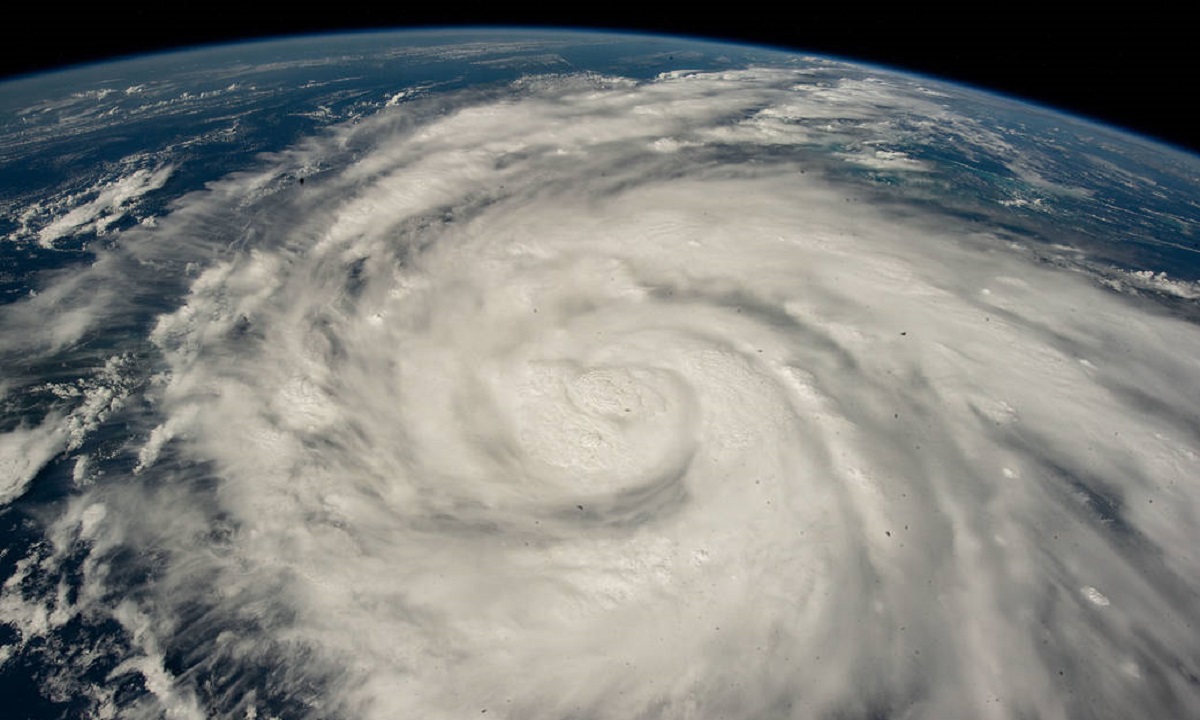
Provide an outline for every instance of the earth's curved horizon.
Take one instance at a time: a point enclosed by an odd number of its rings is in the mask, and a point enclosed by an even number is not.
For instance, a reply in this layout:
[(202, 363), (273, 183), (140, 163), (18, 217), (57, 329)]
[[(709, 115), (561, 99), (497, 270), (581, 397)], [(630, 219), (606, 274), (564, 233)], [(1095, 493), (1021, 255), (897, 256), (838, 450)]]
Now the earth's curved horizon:
[(819, 56), (664, 36), (468, 29), (293, 38), (156, 55), (4, 82), (0, 110), (0, 692), (19, 717), (538, 718), (1200, 718), (1200, 261), (1200, 158), (1118, 130), (962, 86)]

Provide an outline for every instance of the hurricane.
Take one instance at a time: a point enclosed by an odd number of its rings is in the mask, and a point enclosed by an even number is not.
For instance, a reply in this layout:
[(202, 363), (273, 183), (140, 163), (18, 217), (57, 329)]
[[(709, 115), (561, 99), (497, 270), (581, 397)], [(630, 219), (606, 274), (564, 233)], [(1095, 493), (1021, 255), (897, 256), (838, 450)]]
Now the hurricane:
[[(0, 662), (43, 656), (42, 689), (96, 717), (177, 718), (951, 718), (1195, 717), (1200, 699), (1200, 487), (1200, 332), (1189, 313), (1065, 262), (1074, 252), (938, 201), (929, 161), (879, 145), (845, 143), (851, 131), (889, 142), (916, 113), (985, 143), (987, 128), (947, 111), (927, 85), (858, 78), (816, 83), (808, 66), (667, 72), (645, 80), (585, 71), (529, 74), (505, 84), (424, 95), (326, 129), (177, 199), (153, 222), (131, 227), (91, 262), (43, 275), (36, 292), (0, 308), (5, 401), (43, 409), (0, 435), (5, 503), (39, 492), (43, 467), (70, 461), (64, 496), (5, 519), (34, 533), (26, 550), (8, 554), (0, 617), (8, 628)], [(846, 178), (847, 166), (913, 178), (908, 196)]]

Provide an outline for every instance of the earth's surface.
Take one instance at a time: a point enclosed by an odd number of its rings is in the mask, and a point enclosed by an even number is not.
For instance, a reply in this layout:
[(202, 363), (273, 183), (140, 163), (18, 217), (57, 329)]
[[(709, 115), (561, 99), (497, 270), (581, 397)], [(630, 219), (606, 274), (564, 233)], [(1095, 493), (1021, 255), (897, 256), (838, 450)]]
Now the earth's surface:
[(1198, 158), (1149, 141), (968, 88), (817, 57), (666, 38), (560, 33), (441, 32), (314, 38), (220, 48), (107, 64), (0, 84), (0, 694), (3, 718), (608, 718), (1200, 718), (1200, 202)]

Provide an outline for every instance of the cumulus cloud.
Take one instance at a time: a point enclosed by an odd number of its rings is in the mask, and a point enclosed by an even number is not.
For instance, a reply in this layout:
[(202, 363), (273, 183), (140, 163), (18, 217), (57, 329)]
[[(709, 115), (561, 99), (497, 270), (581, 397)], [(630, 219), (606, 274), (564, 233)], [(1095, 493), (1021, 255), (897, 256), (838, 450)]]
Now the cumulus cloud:
[(129, 213), (142, 197), (163, 187), (174, 171), (173, 166), (167, 165), (155, 168), (140, 168), (126, 175), (104, 179), (78, 192), (57, 197), (48, 202), (32, 202), (15, 217), (17, 227), (7, 238), (13, 240), (28, 237), (36, 237), (38, 244), (45, 248), (54, 248), (59, 241), (74, 234), (88, 232), (103, 234)]
[[(118, 286), (78, 311), (93, 329), (148, 313), (120, 284), (175, 288), (179, 305), (158, 316), (146, 338), (161, 359), (130, 448), (129, 474), (89, 488), (50, 526), (49, 564), (84, 533), (92, 560), (70, 612), (112, 616), (129, 640), (109, 678), (142, 677), (145, 713), (242, 717), (283, 707), (289, 716), (387, 718), (480, 715), (520, 718), (1188, 716), (1196, 706), (1197, 489), (1200, 332), (1082, 275), (1035, 263), (1001, 237), (927, 207), (889, 205), (825, 172), (836, 162), (925, 174), (927, 167), (900, 152), (874, 147), (822, 161), (804, 150), (829, 145), (819, 126), (834, 117), (879, 124), (903, 108), (933, 112), (928, 96), (875, 81), (802, 91), (803, 71), (756, 69), (724, 73), (672, 73), (644, 83), (595, 75), (539, 76), (502, 90), (416, 100), (307, 143), (186, 199), (154, 227), (128, 231), (124, 250), (66, 283), (76, 291), (99, 279)], [(25, 606), (16, 584), (5, 588), (6, 618)], [(319, 168), (303, 186), (284, 182), (296, 167)]]
[(24, 493), (30, 482), (43, 465), (59, 452), (65, 444), (57, 418), (51, 417), (44, 423), (33, 428), (25, 427), (15, 428), (0, 435), (0, 505), (5, 504)]

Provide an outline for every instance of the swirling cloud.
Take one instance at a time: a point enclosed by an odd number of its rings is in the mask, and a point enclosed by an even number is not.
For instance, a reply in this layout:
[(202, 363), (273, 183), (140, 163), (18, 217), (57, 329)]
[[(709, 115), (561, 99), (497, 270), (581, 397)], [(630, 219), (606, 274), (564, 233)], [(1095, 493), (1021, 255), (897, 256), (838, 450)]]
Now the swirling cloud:
[[(155, 319), (147, 340), (161, 359), (126, 477), (92, 485), (52, 523), (50, 561), (82, 537), (91, 558), (73, 612), (109, 616), (133, 639), (111, 678), (142, 677), (144, 714), (396, 717), (630, 718), (635, 717), (1185, 717), (1197, 707), (1197, 445), (1200, 336), (1193, 325), (1061, 268), (1036, 264), (1015, 238), (924, 205), (892, 202), (832, 175), (832, 165), (852, 163), (922, 175), (925, 165), (896, 152), (828, 153), (839, 132), (800, 120), (842, 118), (886, 131), (893, 112), (946, 115), (928, 94), (873, 80), (812, 88), (804, 70), (756, 69), (729, 73), (673, 73), (645, 83), (592, 75), (529, 78), (510, 87), (405, 104), (307, 143), (195, 195), (54, 295), (9, 314), (9, 325), (102, 279), (117, 287), (76, 307), (77, 329), (43, 348), (150, 311), (133, 292), (151, 280), (181, 289), (183, 301)], [(35, 636), (40, 625), (9, 588), (5, 612)]]

